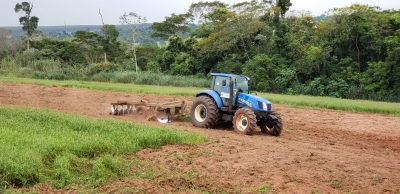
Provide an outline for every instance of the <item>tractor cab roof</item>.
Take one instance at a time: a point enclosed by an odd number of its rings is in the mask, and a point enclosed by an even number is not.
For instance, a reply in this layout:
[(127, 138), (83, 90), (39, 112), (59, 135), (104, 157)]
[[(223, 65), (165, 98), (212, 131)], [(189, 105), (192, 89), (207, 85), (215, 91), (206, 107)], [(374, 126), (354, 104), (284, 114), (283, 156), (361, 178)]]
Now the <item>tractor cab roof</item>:
[(239, 76), (245, 78), (246, 80), (250, 80), (251, 79), (247, 76), (243, 75), (230, 74), (218, 73), (211, 73), (211, 76), (216, 76), (227, 77), (231, 77), (233, 75), (235, 76)]

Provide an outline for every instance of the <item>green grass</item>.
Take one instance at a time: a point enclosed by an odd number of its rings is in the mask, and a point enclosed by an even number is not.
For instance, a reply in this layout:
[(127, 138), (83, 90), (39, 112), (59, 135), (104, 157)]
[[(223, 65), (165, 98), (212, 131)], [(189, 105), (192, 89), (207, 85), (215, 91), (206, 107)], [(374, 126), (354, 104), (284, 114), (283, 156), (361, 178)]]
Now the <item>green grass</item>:
[[(362, 112), (367, 112), (385, 114), (389, 114), (399, 116), (400, 114), (400, 103), (393, 103), (362, 100), (355, 100), (326, 97), (321, 97), (298, 95), (286, 95), (267, 93), (259, 93), (259, 96), (263, 97), (269, 100), (274, 104), (282, 104), (297, 107), (306, 107), (325, 108), (339, 110)], [(134, 93), (168, 95), (178, 95), (195, 97), (196, 93), (205, 88), (185, 87), (159, 86), (149, 85), (138, 85), (114, 83), (93, 82), (77, 81), (66, 81), (44, 80), (8, 77), (0, 77), (0, 82), (7, 83), (32, 84), (52, 86), (53, 84), (61, 87), (80, 88), (95, 90), (113, 91)]]
[(343, 99), (328, 97), (321, 97), (298, 95), (285, 95), (265, 93), (261, 93), (260, 96), (269, 100), (274, 103), (280, 104), (284, 104), (293, 106), (325, 108), (330, 109), (350, 111), (361, 112), (365, 112), (385, 114), (400, 115), (400, 103), (378, 102), (377, 101), (359, 100)]
[(108, 180), (127, 176), (132, 165), (128, 160), (123, 159), (124, 156), (131, 155), (144, 148), (158, 148), (163, 145), (170, 144), (194, 144), (208, 141), (203, 135), (184, 132), (179, 130), (163, 128), (120, 121), (97, 119), (71, 114), (60, 113), (44, 109), (34, 109), (19, 107), (0, 107), (0, 188), (7, 188), (31, 186), (40, 183), (48, 184), (56, 188), (62, 188), (70, 184), (87, 185), (98, 185)]
[(0, 77), (0, 82), (6, 83), (27, 84), (31, 84), (47, 86), (56, 85), (62, 87), (77, 88), (81, 88), (95, 90), (99, 90), (123, 92), (149, 94), (172, 95), (195, 96), (195, 94), (201, 90), (200, 88), (190, 87), (179, 87), (167, 86), (145, 85), (139, 85), (116, 83), (94, 82), (80, 81), (68, 80), (64, 81), (50, 80), (45, 80), (24, 78), (4, 77)]

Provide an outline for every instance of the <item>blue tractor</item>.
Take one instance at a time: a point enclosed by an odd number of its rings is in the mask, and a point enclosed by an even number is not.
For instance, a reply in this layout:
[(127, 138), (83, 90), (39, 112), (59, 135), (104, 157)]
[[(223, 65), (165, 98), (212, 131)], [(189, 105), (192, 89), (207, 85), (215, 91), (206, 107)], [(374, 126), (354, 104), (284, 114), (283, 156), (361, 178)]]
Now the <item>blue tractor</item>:
[(201, 91), (196, 96), (196, 98), (191, 107), (190, 114), (191, 120), (195, 127), (206, 128), (213, 128), (221, 121), (233, 122), (233, 126), (235, 131), (241, 134), (253, 135), (256, 129), (256, 126), (260, 126), (261, 132), (275, 136), (279, 136), (283, 128), (282, 120), (280, 115), (272, 110), (272, 105), (270, 101), (255, 95), (250, 95), (249, 84), (250, 77), (242, 75), (215, 73), (210, 73), (213, 78), (211, 86), (211, 89)]

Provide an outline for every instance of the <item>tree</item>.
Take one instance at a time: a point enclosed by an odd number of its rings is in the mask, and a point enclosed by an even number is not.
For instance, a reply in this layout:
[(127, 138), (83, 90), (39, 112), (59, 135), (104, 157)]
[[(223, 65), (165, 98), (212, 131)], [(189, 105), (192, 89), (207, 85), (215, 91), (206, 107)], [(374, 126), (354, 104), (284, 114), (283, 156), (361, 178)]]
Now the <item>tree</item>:
[(137, 71), (138, 63), (137, 65), (136, 47), (136, 38), (138, 35), (137, 24), (145, 23), (147, 22), (147, 18), (145, 17), (142, 18), (141, 16), (136, 13), (132, 12), (128, 13), (130, 14), (125, 13), (119, 18), (122, 25), (126, 25), (130, 26), (130, 30), (132, 35), (132, 46), (135, 64), (136, 73), (138, 70)]
[[(215, 7), (210, 11), (202, 15), (206, 22), (201, 25), (198, 30), (193, 33), (193, 35), (197, 35), (201, 34), (204, 38), (199, 42), (200, 52), (205, 53), (213, 52), (225, 56), (230, 53), (237, 53), (243, 56), (246, 60), (250, 60), (254, 56), (253, 51), (257, 52), (261, 49), (254, 44), (254, 38), (259, 34), (257, 42), (260, 43), (263, 38), (261, 32), (266, 25), (267, 24), (259, 19), (262, 17), (267, 9), (264, 4), (253, 1), (251, 2), (245, 2), (236, 4), (230, 7), (229, 9), (225, 7)], [(268, 36), (263, 40), (268, 40)]]
[(19, 21), (21, 25), (23, 25), (22, 29), (27, 33), (27, 48), (29, 51), (29, 40), (33, 33), (34, 33), (38, 26), (39, 18), (35, 16), (31, 16), (31, 14), (33, 7), (33, 2), (32, 4), (27, 2), (23, 2), (20, 4), (18, 3), (16, 4), (14, 9), (16, 13), (17, 13), (21, 11), (25, 12), (26, 15), (22, 17), (19, 18)]
[(89, 64), (94, 63), (96, 63), (101, 57), (101, 52), (103, 49), (100, 41), (102, 38), (101, 36), (94, 32), (90, 32), (81, 30), (80, 31), (76, 31), (74, 35), (75, 39), (72, 41), (81, 43), (85, 56), (86, 59)]
[(6, 49), (9, 44), (8, 44), (12, 35), (12, 31), (11, 30), (3, 29), (5, 28), (0, 28), (0, 62), (2, 58), (5, 58), (5, 56), (8, 56), (8, 50)]
[(393, 36), (389, 36), (385, 38), (385, 42), (387, 49), (387, 53), (388, 55), (386, 61), (390, 66), (386, 68), (391, 71), (387, 75), (390, 76), (390, 81), (388, 84), (390, 88), (391, 86), (392, 92), (391, 90), (392, 95), (400, 96), (400, 43), (400, 13), (397, 14), (397, 20), (398, 18), (397, 24), (399, 29), (396, 30)]
[(200, 1), (200, 2), (192, 4), (191, 5), (189, 9), (188, 14), (192, 15), (192, 17), (195, 17), (199, 19), (198, 22), (201, 23), (205, 23), (209, 22), (206, 20), (208, 20), (206, 16), (209, 13), (214, 12), (215, 9), (220, 8), (225, 8), (229, 5), (218, 1), (214, 1), (210, 2), (206, 1), (207, 2)]
[(277, 66), (273, 65), (273, 64), (271, 60), (267, 55), (263, 54), (259, 54), (259, 55), (254, 56), (251, 60), (247, 61), (243, 69), (243, 74), (250, 76), (252, 81), (256, 82), (257, 86), (256, 84), (255, 90), (265, 92), (269, 91), (273, 88), (274, 84), (274, 81), (278, 74)]
[(166, 20), (162, 22), (158, 23), (159, 22), (155, 22), (149, 27), (155, 31), (151, 36), (152, 37), (159, 37), (162, 39), (167, 40), (170, 36), (175, 35), (183, 37), (184, 35), (185, 34), (190, 32), (190, 28), (188, 25), (190, 21), (189, 20), (190, 14), (178, 14), (180, 15), (171, 14), (171, 16), (169, 17), (165, 17)]
[(277, 6), (281, 8), (281, 15), (284, 16), (285, 14), (289, 9), (292, 5), (293, 4), (289, 1), (291, 0), (277, 0)]
[(12, 32), (13, 31), (9, 30), (3, 28), (0, 28), (0, 48), (3, 47), (5, 46), (3, 46), (6, 41), (11, 38), (12, 34)]
[(171, 64), (172, 64), (178, 59), (176, 59), (179, 54), (186, 51), (186, 47), (185, 46), (182, 38), (178, 36), (172, 36), (167, 40), (169, 41), (169, 45), (165, 48), (165, 52), (163, 53), (162, 60), (162, 65), (161, 67), (162, 71), (166, 71), (170, 69)]
[(100, 41), (104, 51), (104, 62), (107, 63), (107, 53), (113, 53), (113, 51), (118, 50), (119, 45), (117, 41), (118, 35), (119, 37), (119, 33), (118, 31), (114, 25), (105, 24), (103, 20), (103, 18), (100, 10), (99, 8), (99, 13), (101, 17), (103, 25), (101, 30), (103, 34), (103, 39)]
[(322, 22), (329, 31), (327, 31), (326, 36), (332, 38), (326, 42), (331, 42), (334, 54), (340, 58), (350, 57), (359, 64), (358, 71), (361, 73), (365, 71), (368, 67), (368, 61), (375, 61), (384, 60), (385, 56), (383, 43), (388, 29), (390, 29), (386, 21), (383, 20), (384, 13), (379, 15), (378, 8), (359, 4), (354, 4), (349, 7), (341, 8), (336, 8), (328, 12), (328, 19)]
[(113, 25), (104, 24), (101, 30), (103, 34), (103, 38), (100, 41), (101, 44), (103, 48), (104, 54), (105, 58), (104, 56), (105, 64), (107, 61), (107, 54), (112, 55), (117, 49), (118, 51), (119, 43), (117, 40), (119, 33), (115, 26)]

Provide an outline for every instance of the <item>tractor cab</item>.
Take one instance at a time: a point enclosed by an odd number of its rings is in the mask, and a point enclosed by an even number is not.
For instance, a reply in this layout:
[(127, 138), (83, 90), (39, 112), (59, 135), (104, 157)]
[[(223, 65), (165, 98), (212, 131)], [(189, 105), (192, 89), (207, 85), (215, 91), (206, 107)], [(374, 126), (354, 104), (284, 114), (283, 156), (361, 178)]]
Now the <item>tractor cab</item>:
[[(240, 75), (227, 74), (215, 73), (210, 73), (213, 77), (212, 86), (211, 84), (211, 89), (217, 92), (221, 98), (222, 99), (222, 103), (224, 107), (228, 107), (231, 103), (233, 107), (236, 106), (237, 97), (239, 92), (249, 94), (249, 87), (248, 85), (249, 77)], [(232, 98), (232, 101), (229, 100)], [(231, 89), (231, 85), (233, 86)]]

